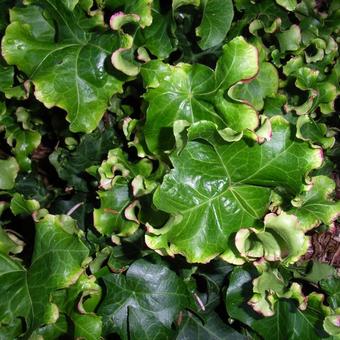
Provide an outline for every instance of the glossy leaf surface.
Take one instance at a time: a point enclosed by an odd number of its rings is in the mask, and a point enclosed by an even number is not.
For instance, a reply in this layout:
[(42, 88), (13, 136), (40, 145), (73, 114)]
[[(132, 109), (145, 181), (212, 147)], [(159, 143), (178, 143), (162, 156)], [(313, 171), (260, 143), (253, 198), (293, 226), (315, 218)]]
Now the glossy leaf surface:
[[(161, 186), (154, 195), (154, 203), (160, 209), (169, 213), (173, 216), (162, 229), (152, 231), (146, 238), (147, 244), (154, 249), (163, 249), (169, 254), (179, 253), (185, 256), (189, 262), (206, 262), (228, 250), (228, 240), (231, 234), (242, 228), (253, 226), (258, 219), (262, 218), (268, 206), (270, 199), (270, 188), (282, 186), (292, 193), (298, 193), (302, 188), (305, 175), (312, 169), (321, 165), (320, 150), (310, 148), (308, 144), (300, 142), (292, 138), (289, 123), (278, 117), (272, 120), (272, 136), (271, 140), (261, 145), (248, 145), (245, 141), (226, 143), (217, 136), (214, 138), (214, 126), (210, 124), (198, 124), (189, 129), (189, 137), (190, 141), (179, 155), (173, 154), (171, 158), (174, 168), (165, 178)], [(206, 140), (204, 144), (198, 138)]]
[(35, 96), (48, 107), (58, 106), (68, 112), (67, 119), (71, 122), (70, 130), (89, 132), (95, 129), (105, 110), (109, 99), (114, 93), (121, 90), (122, 82), (107, 69), (106, 60), (112, 51), (118, 48), (118, 37), (111, 35), (88, 33), (87, 29), (92, 27), (94, 23), (90, 20), (84, 22), (84, 15), (79, 7), (72, 12), (61, 2), (50, 0), (44, 2), (35, 1), (32, 3), (45, 7), (50, 16), (47, 20), (43, 15), (42, 8), (33, 5), (23, 8), (14, 8), (11, 13), (11, 24), (7, 27), (5, 36), (2, 42), (2, 48), (5, 59), (10, 64), (15, 65), (28, 76), (35, 86)]

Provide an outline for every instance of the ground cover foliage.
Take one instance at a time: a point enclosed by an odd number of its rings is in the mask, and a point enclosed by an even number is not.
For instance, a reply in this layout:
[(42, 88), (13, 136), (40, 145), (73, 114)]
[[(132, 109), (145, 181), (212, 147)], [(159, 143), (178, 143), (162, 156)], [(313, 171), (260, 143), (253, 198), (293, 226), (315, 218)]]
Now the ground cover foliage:
[(336, 134), (339, 127), (339, 39), (340, 5), (338, 1), (288, 0), (95, 0), (0, 0), (1, 55), (0, 60), (0, 339), (339, 339), (340, 332), (339, 226), (336, 219), (340, 211), (338, 170), (339, 146)]

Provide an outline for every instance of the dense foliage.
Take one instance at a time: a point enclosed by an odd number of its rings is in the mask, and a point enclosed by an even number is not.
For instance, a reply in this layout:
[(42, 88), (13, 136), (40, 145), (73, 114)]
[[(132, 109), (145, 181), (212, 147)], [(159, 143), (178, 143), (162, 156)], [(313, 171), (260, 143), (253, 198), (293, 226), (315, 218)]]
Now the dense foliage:
[[(339, 228), (336, 219), (340, 211), (336, 195), (338, 178), (339, 145), (336, 139), (338, 121), (340, 64), (338, 51), (340, 14), (340, 1), (288, 0), (0, 0), (0, 32), (1, 36), (0, 85), (0, 339), (114, 338), (133, 339), (340, 339)], [(316, 256), (315, 241), (327, 234), (336, 250), (330, 255), (321, 247), (322, 256)]]

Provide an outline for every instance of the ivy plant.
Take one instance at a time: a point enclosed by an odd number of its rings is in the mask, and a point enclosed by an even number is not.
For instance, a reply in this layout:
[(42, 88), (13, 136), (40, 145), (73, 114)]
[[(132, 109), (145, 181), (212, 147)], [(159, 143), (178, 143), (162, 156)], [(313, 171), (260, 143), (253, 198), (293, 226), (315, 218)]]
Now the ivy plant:
[(338, 1), (290, 0), (0, 0), (0, 296), (0, 339), (7, 339), (216, 339), (340, 339), (340, 325), (339, 182), (339, 120), (340, 96), (339, 31), (340, 9)]

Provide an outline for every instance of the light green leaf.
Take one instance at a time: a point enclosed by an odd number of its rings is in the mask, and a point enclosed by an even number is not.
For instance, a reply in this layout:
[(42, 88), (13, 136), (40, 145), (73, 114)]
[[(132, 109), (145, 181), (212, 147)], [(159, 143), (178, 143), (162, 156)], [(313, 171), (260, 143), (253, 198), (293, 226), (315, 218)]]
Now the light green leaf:
[(162, 251), (170, 255), (179, 253), (185, 256), (188, 262), (207, 262), (229, 249), (228, 240), (232, 234), (242, 228), (253, 226), (258, 219), (262, 218), (269, 204), (271, 188), (280, 186), (292, 194), (297, 193), (304, 187), (304, 176), (312, 169), (321, 165), (320, 150), (311, 148), (308, 144), (295, 139), (288, 122), (280, 117), (271, 118), (273, 131), (271, 140), (259, 145), (250, 145), (244, 140), (232, 143), (226, 143), (218, 136), (214, 124), (206, 122), (196, 123), (189, 130), (189, 141), (180, 154), (172, 154), (171, 159), (174, 169), (164, 177), (164, 181), (154, 194), (154, 203), (157, 208), (171, 214), (171, 218), (162, 229), (151, 229), (145, 239), (150, 248)]
[(96, 340), (100, 338), (102, 331), (102, 324), (101, 317), (95, 315), (87, 314), (83, 314), (73, 313), (72, 318), (73, 323), (75, 328), (74, 331), (74, 337), (77, 338), (89, 340)]
[(130, 210), (134, 208), (131, 202), (131, 199), (129, 191), (129, 186), (126, 180), (122, 179), (118, 179), (112, 188), (106, 191), (99, 191), (100, 205), (100, 209), (94, 209), (93, 215), (95, 228), (102, 234), (108, 236), (115, 235), (124, 237), (133, 234), (139, 226), (139, 223), (134, 220), (128, 220), (127, 218), (129, 210), (127, 206), (131, 205)]
[(304, 230), (309, 230), (317, 226), (321, 223), (323, 223), (330, 226), (340, 213), (340, 202), (334, 202), (329, 196), (335, 191), (335, 184), (333, 180), (325, 176), (317, 176), (312, 178), (309, 190), (295, 198), (292, 202), (294, 206), (289, 212), (294, 214), (298, 217), (300, 224)]
[(10, 253), (15, 254), (21, 253), (23, 249), (25, 244), (22, 240), (18, 238), (18, 236), (13, 233), (9, 230), (4, 230), (0, 225), (0, 253), (7, 255)]
[(333, 335), (331, 336), (339, 337), (340, 335), (340, 315), (328, 315), (330, 316), (326, 316), (326, 317), (323, 324), (324, 328), (328, 334)]
[(226, 36), (229, 30), (234, 16), (233, 5), (232, 0), (201, 0), (201, 8), (203, 12), (201, 24), (196, 28), (196, 35), (201, 38), (198, 43), (200, 47), (204, 50), (215, 46), (222, 42)]
[(222, 89), (221, 89), (215, 97), (215, 104), (218, 111), (223, 118), (226, 122), (229, 128), (236, 132), (241, 132), (247, 129), (253, 131), (256, 129), (259, 124), (259, 119), (258, 114), (254, 108), (250, 105), (231, 100), (230, 98), (224, 98)]
[(336, 132), (328, 131), (326, 124), (318, 123), (313, 119), (306, 115), (304, 115), (299, 117), (296, 124), (297, 128), (297, 134), (296, 132), (297, 137), (303, 140), (312, 142), (322, 146), (325, 149), (331, 148), (335, 142), (335, 137), (332, 135)]
[[(281, 261), (282, 265), (292, 264), (298, 260), (307, 251), (309, 244), (308, 238), (305, 235), (303, 229), (298, 223), (296, 216), (281, 213), (280, 215), (270, 214), (266, 215), (264, 222), (264, 229), (254, 228), (240, 229), (235, 236), (235, 243), (238, 253), (235, 253), (235, 259), (238, 264), (240, 259), (244, 259), (250, 261), (258, 260), (262, 258), (268, 261)], [(229, 250), (228, 256), (225, 260), (230, 262), (231, 255)]]
[(0, 177), (0, 189), (5, 190), (9, 190), (13, 188), (15, 183), (15, 180), (19, 171), (19, 166), (15, 158), (11, 157), (6, 160), (0, 160), (0, 170), (1, 168)]
[(283, 53), (287, 51), (296, 51), (300, 47), (301, 39), (301, 32), (299, 26), (295, 25), (292, 25), (289, 29), (281, 33), (277, 33), (277, 38), (279, 42), (281, 52)]
[(228, 89), (232, 85), (240, 81), (248, 80), (256, 76), (259, 69), (258, 52), (256, 47), (246, 42), (244, 38), (240, 36), (235, 38), (225, 45), (223, 47), (223, 53), (217, 62), (216, 71), (217, 88)]
[[(85, 30), (91, 29), (96, 23), (91, 21), (93, 19), (84, 20), (84, 14), (78, 7), (72, 13), (57, 0), (49, 0), (42, 2), (37, 0), (33, 2), (45, 6), (49, 20), (44, 17), (40, 7), (32, 6), (21, 8), (16, 8), (11, 11), (11, 23), (7, 28), (5, 36), (2, 42), (2, 49), (4, 57), (10, 65), (15, 65), (28, 76), (35, 86), (35, 96), (49, 108), (55, 106), (65, 109), (68, 113), (67, 117), (72, 131), (80, 131), (89, 132), (95, 129), (105, 110), (111, 96), (122, 89), (122, 81), (117, 79), (106, 69), (105, 61), (110, 54), (119, 47), (118, 36), (113, 34), (105, 34), (89, 33)], [(59, 39), (55, 41), (56, 31)]]
[(240, 83), (232, 86), (228, 92), (229, 95), (232, 99), (249, 102), (258, 111), (262, 110), (264, 103), (264, 99), (267, 97), (275, 97), (277, 93), (278, 89), (279, 82), (278, 73), (275, 67), (271, 63), (265, 62), (260, 65), (260, 71), (254, 79), (248, 83)]
[(151, 25), (153, 20), (152, 13), (152, 8), (153, 0), (136, 0), (132, 1), (128, 1), (125, 10), (128, 14), (129, 13), (137, 14), (140, 18), (139, 25), (143, 28)]
[(289, 11), (294, 11), (297, 5), (297, 1), (295, 0), (276, 0), (276, 3), (283, 7)]
[[(192, 306), (193, 303), (184, 283), (176, 274), (163, 265), (152, 264), (144, 260), (138, 260), (132, 264), (125, 275), (119, 274), (110, 274), (103, 277), (107, 293), (98, 310), (98, 314), (102, 316), (104, 325), (105, 333), (118, 332), (122, 339), (128, 339), (128, 333), (138, 335), (148, 333), (148, 325), (152, 329), (154, 324), (158, 325), (162, 335), (166, 332), (171, 335), (171, 326), (180, 310)], [(144, 327), (144, 331), (137, 329), (141, 326), (135, 321), (136, 317), (141, 320), (148, 319), (148, 323)], [(130, 322), (130, 312), (132, 312), (132, 325)], [(137, 336), (132, 339), (141, 339)]]
[(31, 212), (37, 211), (40, 207), (40, 205), (38, 201), (34, 200), (26, 200), (23, 195), (19, 194), (20, 193), (15, 193), (12, 198), (10, 205), (11, 212), (15, 215), (20, 215), (18, 214), (29, 215), (33, 213)]
[(197, 65), (181, 64), (174, 66), (168, 66), (166, 72), (162, 63), (158, 62), (157, 66), (160, 71), (159, 77), (164, 76), (161, 82), (156, 81), (156, 77), (152, 83), (151, 81), (156, 66), (154, 62), (151, 76), (150, 73), (150, 68), (142, 71), (143, 77), (149, 82), (149, 86), (159, 83), (158, 87), (149, 89), (144, 98), (150, 103), (147, 112), (147, 118), (144, 133), (148, 147), (153, 152), (170, 149), (174, 146), (173, 127), (175, 120), (183, 120), (192, 123), (202, 120), (210, 120), (216, 123), (220, 126), (225, 126), (225, 122), (216, 112), (211, 102), (211, 98), (214, 94), (215, 90), (215, 81), (214, 72), (206, 66), (198, 64)]

